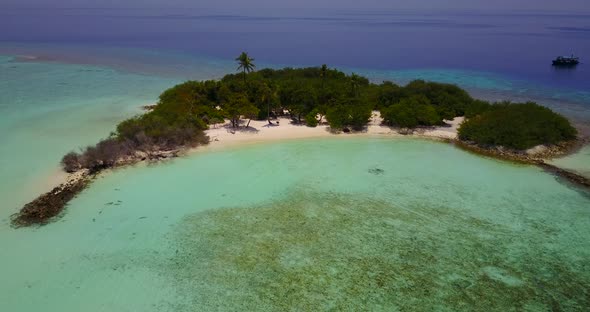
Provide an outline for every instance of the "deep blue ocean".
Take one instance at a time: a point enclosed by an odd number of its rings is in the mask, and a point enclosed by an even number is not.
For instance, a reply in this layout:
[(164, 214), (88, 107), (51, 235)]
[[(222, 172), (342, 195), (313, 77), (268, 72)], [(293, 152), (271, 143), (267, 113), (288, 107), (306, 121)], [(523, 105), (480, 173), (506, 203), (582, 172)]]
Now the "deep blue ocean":
[[(99, 62), (117, 59), (122, 63), (141, 63), (148, 59), (153, 67), (182, 63), (177, 57), (165, 57), (175, 53), (189, 57), (231, 60), (242, 51), (248, 51), (260, 64), (297, 66), (326, 64), (358, 71), (377, 71), (375, 75), (389, 71), (425, 70), (430, 71), (450, 70), (493, 75), (497, 75), (509, 82), (516, 81), (529, 88), (561, 89), (586, 93), (571, 97), (577, 101), (588, 100), (590, 89), (590, 70), (585, 63), (575, 69), (554, 69), (550, 61), (557, 56), (575, 54), (581, 57), (583, 62), (590, 60), (590, 13), (570, 12), (521, 12), (446, 11), (372, 10), (278, 10), (226, 11), (199, 9), (2, 9), (0, 13), (0, 45), (4, 51), (34, 49), (59, 58)], [(166, 72), (191, 77), (191, 66), (178, 66)], [(145, 53), (144, 58), (126, 49), (142, 49)], [(125, 52), (134, 56), (125, 61)]]
[[(590, 13), (576, 12), (550, 12), (448, 11), (303, 9), (279, 10), (143, 9), (4, 9), (0, 11), (0, 54), (33, 56), (37, 60), (105, 65), (130, 71), (182, 79), (215, 78), (234, 70), (233, 59), (242, 51), (247, 51), (255, 58), (259, 67), (302, 66), (326, 64), (351, 72), (361, 73), (377, 81), (387, 79), (402, 83), (418, 78), (455, 83), (470, 90), (474, 95), (490, 100), (538, 101), (555, 109), (582, 123), (590, 122), (590, 69), (586, 63), (590, 58)], [(556, 69), (550, 65), (555, 56), (571, 54), (581, 56), (582, 64), (573, 69)]]

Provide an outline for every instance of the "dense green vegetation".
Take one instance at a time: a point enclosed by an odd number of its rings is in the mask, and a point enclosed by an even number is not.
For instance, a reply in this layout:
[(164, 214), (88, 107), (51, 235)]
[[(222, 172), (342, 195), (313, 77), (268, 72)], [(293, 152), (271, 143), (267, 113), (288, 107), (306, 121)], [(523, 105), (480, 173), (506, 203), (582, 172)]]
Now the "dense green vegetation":
[(502, 146), (521, 150), (544, 144), (553, 144), (576, 138), (576, 130), (567, 119), (547, 108), (531, 102), (525, 103), (513, 103), (505, 102), (489, 106), (487, 110), (479, 115), (464, 122), (459, 131), (460, 140), (473, 141), (480, 145)]
[(211, 124), (220, 123), (228, 119), (232, 128), (248, 127), (251, 119), (272, 121), (275, 117), (289, 115), (293, 122), (314, 127), (326, 120), (333, 131), (363, 130), (369, 121), (373, 110), (380, 110), (385, 125), (406, 128), (440, 125), (444, 124), (443, 120), (460, 116), (473, 117), (462, 129), (460, 137), (483, 144), (499, 144), (521, 149), (539, 143), (551, 143), (575, 136), (575, 131), (565, 119), (554, 114), (550, 111), (531, 104), (518, 109), (508, 105), (491, 105), (487, 102), (473, 99), (465, 90), (453, 85), (415, 80), (402, 87), (390, 82), (372, 83), (366, 78), (355, 74), (349, 75), (326, 66), (305, 68), (263, 69), (255, 72), (254, 58), (243, 52), (237, 59), (239, 73), (227, 75), (220, 80), (190, 81), (175, 86), (161, 94), (158, 104), (151, 112), (123, 121), (109, 138), (79, 153), (70, 153), (63, 158), (62, 164), (66, 171), (74, 171), (80, 168), (96, 170), (112, 166), (121, 158), (134, 155), (138, 151), (144, 152), (170, 150), (185, 146), (192, 146), (209, 142), (203, 131)]
[(389, 82), (379, 84), (371, 83), (368, 79), (355, 74), (347, 75), (341, 71), (330, 69), (326, 66), (305, 68), (264, 69), (254, 72), (252, 61), (247, 55), (242, 54), (238, 59), (239, 65), (239, 74), (228, 74), (219, 81), (187, 82), (164, 92), (154, 115), (166, 110), (181, 113), (184, 119), (189, 115), (200, 122), (209, 123), (214, 119), (226, 118), (230, 120), (233, 127), (241, 127), (242, 118), (264, 120), (287, 114), (295, 122), (314, 127), (325, 119), (335, 131), (348, 128), (355, 130), (362, 130), (369, 120), (372, 110), (381, 110), (386, 118), (385, 122), (392, 126), (408, 127), (437, 125), (442, 124), (443, 120), (479, 111), (480, 101), (473, 100), (464, 90), (452, 85), (428, 82), (418, 80), (402, 87)]
[(444, 119), (451, 119), (458, 116), (471, 115), (475, 114), (479, 111), (478, 107), (481, 105), (481, 101), (474, 100), (466, 91), (454, 85), (430, 82), (426, 82), (422, 80), (416, 80), (403, 87), (387, 82), (379, 86), (378, 95), (378, 104), (383, 118), (386, 124), (406, 128), (413, 128), (417, 126), (430, 126), (442, 124)]

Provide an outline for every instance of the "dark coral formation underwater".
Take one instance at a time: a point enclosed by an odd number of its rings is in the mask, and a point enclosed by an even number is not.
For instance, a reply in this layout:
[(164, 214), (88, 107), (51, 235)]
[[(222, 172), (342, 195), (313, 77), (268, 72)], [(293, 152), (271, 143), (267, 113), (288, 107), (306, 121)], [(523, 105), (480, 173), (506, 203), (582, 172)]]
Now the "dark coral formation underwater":
[(252, 311), (436, 311), (503, 311), (526, 310), (581, 311), (590, 306), (590, 273), (588, 259), (572, 258), (560, 252), (559, 241), (560, 230), (531, 217), (518, 229), (474, 217), (467, 212), (447, 207), (399, 207), (390, 203), (361, 196), (303, 191), (282, 200), (254, 207), (219, 209), (196, 214), (185, 219), (171, 239), (177, 254), (162, 270), (175, 284), (180, 295), (189, 301), (185, 309), (199, 311)]

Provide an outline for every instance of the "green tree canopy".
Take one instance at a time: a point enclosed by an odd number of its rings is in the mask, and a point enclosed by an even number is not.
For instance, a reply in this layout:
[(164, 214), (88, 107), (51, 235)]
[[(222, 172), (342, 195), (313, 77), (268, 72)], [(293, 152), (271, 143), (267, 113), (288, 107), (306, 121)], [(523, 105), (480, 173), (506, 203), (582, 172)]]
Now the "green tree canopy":
[(391, 126), (396, 126), (404, 128), (413, 128), (419, 126), (428, 126), (437, 125), (442, 123), (442, 119), (435, 108), (427, 97), (423, 95), (413, 95), (407, 98), (402, 98), (399, 102), (381, 110), (382, 117), (385, 123)]
[(492, 105), (487, 102), (471, 98), (467, 92), (454, 85), (415, 80), (403, 87), (390, 82), (372, 83), (366, 78), (356, 74), (349, 75), (327, 66), (302, 68), (264, 69), (254, 72), (254, 60), (246, 53), (242, 53), (237, 59), (241, 73), (225, 75), (220, 81), (189, 81), (175, 86), (163, 92), (156, 107), (150, 112), (121, 122), (112, 136), (93, 147), (87, 148), (83, 155), (69, 153), (64, 161), (70, 169), (79, 167), (98, 168), (114, 163), (117, 158), (136, 150), (165, 149), (199, 144), (209, 141), (203, 132), (211, 124), (217, 124), (225, 118), (229, 119), (233, 127), (239, 127), (242, 118), (248, 119), (247, 127), (253, 118), (264, 119), (288, 109), (293, 120), (316, 126), (324, 116), (333, 130), (344, 129), (363, 130), (371, 118), (372, 110), (379, 109), (386, 125), (406, 128), (439, 125), (446, 119), (462, 116), (469, 118), (459, 129), (459, 138), (483, 145), (501, 145), (513, 148), (522, 149), (541, 144), (550, 144), (575, 138), (576, 131), (565, 118), (548, 109), (532, 103), (519, 104), (503, 103)]
[(543, 144), (554, 144), (576, 138), (577, 132), (567, 119), (547, 108), (531, 102), (525, 103), (513, 103), (505, 102), (494, 105), (487, 111), (464, 122), (459, 129), (459, 136), (461, 140), (472, 141), (482, 146), (497, 145), (522, 150)]

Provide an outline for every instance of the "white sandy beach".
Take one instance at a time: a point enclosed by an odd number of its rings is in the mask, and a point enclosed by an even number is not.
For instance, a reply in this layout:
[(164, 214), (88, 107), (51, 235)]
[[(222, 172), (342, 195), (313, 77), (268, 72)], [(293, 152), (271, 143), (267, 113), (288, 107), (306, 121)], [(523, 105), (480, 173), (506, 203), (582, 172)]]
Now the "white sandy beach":
[[(238, 129), (232, 128), (229, 122), (213, 126), (206, 132), (212, 142), (205, 149), (212, 148), (214, 149), (246, 144), (268, 142), (282, 140), (299, 139), (338, 136), (346, 137), (351, 136), (367, 136), (371, 137), (378, 136), (403, 137), (409, 136), (442, 139), (453, 139), (457, 138), (457, 129), (464, 119), (463, 117), (458, 117), (450, 121), (445, 121), (449, 126), (441, 127), (435, 127), (427, 129), (419, 129), (410, 135), (405, 135), (401, 134), (395, 129), (381, 125), (382, 119), (378, 112), (374, 112), (369, 124), (365, 131), (350, 133), (335, 133), (331, 132), (329, 126), (324, 123), (316, 127), (310, 127), (303, 125), (292, 124), (290, 119), (286, 118), (279, 118), (279, 125), (276, 125), (276, 119), (271, 126), (266, 120), (262, 121), (252, 120), (248, 128), (243, 125)], [(203, 149), (202, 146), (197, 149)]]

